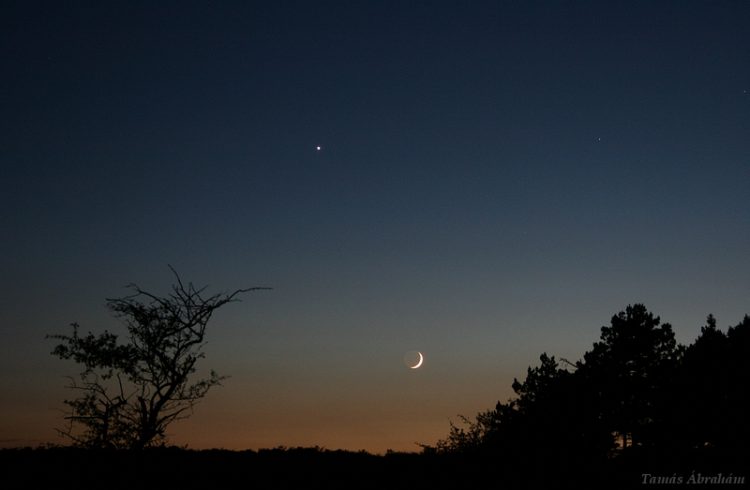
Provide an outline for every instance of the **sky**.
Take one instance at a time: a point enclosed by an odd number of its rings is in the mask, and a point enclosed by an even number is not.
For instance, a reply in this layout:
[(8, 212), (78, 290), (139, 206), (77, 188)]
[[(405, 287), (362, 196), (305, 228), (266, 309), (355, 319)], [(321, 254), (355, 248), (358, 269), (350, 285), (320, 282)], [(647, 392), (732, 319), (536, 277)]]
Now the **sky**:
[[(509, 385), (544, 353), (577, 361), (598, 337), (600, 327), (629, 304), (640, 302), (673, 326), (679, 342), (691, 343), (711, 312), (724, 330), (750, 312), (750, 3), (742, 1), (600, 1), (80, 2), (6, 1), (0, 9), (0, 447), (59, 442), (53, 427), (62, 425), (65, 376), (78, 373), (76, 366), (54, 358), (46, 334), (67, 332), (72, 321), (91, 331), (118, 330), (104, 299), (126, 295), (129, 282), (159, 294), (169, 292), (172, 264), (184, 279), (218, 292), (253, 286), (267, 286), (219, 310), (208, 326), (205, 367), (232, 376), (197, 406), (193, 417), (170, 427), (171, 442), (191, 447), (236, 449), (287, 446), (414, 451), (447, 435), (450, 421), (485, 410), (513, 395)], [(405, 352), (422, 351), (425, 363), (415, 371), (403, 365)]]

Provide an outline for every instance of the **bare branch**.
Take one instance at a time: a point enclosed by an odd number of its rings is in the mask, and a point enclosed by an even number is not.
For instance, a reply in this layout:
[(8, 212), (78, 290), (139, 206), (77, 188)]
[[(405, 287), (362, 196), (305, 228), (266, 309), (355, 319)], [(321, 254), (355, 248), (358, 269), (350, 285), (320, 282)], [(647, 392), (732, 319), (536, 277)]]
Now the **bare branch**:
[(571, 367), (575, 369), (577, 369), (578, 366), (575, 364), (566, 359), (561, 357), (560, 360), (565, 363)]

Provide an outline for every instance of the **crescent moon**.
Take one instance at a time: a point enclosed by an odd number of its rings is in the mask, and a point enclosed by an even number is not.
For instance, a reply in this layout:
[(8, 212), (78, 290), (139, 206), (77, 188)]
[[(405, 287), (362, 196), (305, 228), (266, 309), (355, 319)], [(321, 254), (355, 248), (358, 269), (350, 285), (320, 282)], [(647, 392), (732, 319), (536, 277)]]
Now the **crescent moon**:
[(417, 369), (423, 364), (424, 358), (424, 357), (421, 352), (417, 352), (417, 353), (419, 356), (419, 361), (414, 366), (410, 366), (411, 369)]

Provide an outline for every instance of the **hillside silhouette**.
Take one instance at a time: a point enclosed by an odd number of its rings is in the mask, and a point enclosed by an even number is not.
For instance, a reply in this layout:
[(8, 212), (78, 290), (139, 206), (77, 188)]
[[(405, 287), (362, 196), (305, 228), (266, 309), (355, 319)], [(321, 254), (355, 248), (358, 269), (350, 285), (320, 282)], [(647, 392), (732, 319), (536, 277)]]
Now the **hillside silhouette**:
[(634, 304), (612, 317), (609, 325), (602, 327), (599, 340), (575, 362), (542, 353), (539, 364), (528, 368), (525, 379), (512, 382), (515, 397), (450, 427), (446, 438), (433, 445), (424, 445), (421, 453), (389, 453), (379, 456), (362, 452), (334, 451), (317, 448), (281, 448), (257, 451), (191, 450), (165, 446), (133, 450), (70, 448), (9, 449), (0, 451), (0, 463), (9, 488), (234, 488), (238, 485), (249, 488), (534, 488), (565, 485), (597, 485), (608, 488), (627, 488), (649, 484), (695, 484), (740, 486), (745, 483), (750, 455), (748, 448), (750, 401), (750, 316), (723, 332), (711, 314), (694, 342), (686, 346), (677, 343), (671, 325), (663, 322), (641, 304)]

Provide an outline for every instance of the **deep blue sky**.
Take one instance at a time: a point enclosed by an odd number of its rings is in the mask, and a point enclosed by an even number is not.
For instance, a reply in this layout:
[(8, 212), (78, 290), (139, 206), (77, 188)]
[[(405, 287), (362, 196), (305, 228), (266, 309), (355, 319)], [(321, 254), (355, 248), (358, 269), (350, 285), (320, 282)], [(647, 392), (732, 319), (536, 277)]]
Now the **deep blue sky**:
[[(750, 3), (742, 1), (458, 2), (39, 2), (25, 1), (0, 4), (0, 274), (0, 328), (1, 440), (50, 440), (63, 396), (61, 376), (76, 370), (51, 358), (44, 334), (63, 331), (72, 320), (94, 330), (111, 325), (103, 298), (122, 295), (128, 282), (165, 292), (171, 263), (188, 279), (222, 290), (243, 286), (273, 286), (217, 314), (206, 365), (235, 376), (174, 433), (177, 441), (199, 446), (251, 447), (300, 444), (375, 450), (408, 449), (446, 434), (448, 417), (481, 410), (510, 395), (509, 384), (544, 351), (576, 360), (590, 346), (612, 313), (639, 301), (673, 324), (681, 341), (690, 342), (711, 311), (724, 327), (750, 312)], [(418, 374), (404, 369), (400, 357), (411, 348), (424, 351), (427, 361)]]

